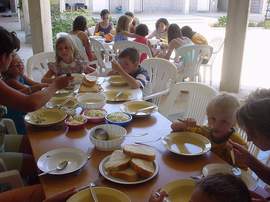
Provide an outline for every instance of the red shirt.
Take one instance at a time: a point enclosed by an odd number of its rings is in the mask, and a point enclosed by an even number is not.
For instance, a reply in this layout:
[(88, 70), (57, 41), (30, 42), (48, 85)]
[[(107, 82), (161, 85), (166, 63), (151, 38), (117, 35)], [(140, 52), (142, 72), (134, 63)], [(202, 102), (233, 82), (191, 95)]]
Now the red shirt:
[[(137, 37), (134, 41), (142, 44), (148, 45), (147, 41), (148, 43), (148, 39), (142, 36), (141, 37)], [(147, 59), (147, 54), (146, 53), (142, 53), (140, 57), (140, 63), (144, 62), (142, 61), (146, 59)]]

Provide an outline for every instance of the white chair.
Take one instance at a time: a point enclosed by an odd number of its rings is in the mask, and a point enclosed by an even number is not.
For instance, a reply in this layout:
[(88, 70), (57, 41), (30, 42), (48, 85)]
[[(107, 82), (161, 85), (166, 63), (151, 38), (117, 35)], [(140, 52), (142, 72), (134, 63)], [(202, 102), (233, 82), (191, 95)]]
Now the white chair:
[[(175, 115), (178, 115), (177, 112), (178, 108), (183, 104), (183, 109), (182, 114), (180, 114), (181, 117), (175, 117), (178, 118), (192, 118), (196, 120), (199, 125), (204, 124), (206, 119), (206, 107), (210, 100), (218, 94), (216, 90), (204, 84), (193, 82), (182, 82), (173, 84), (168, 95), (165, 100), (160, 106), (160, 112), (164, 115), (170, 119)], [(182, 99), (178, 104), (178, 97)], [(185, 102), (184, 104), (181, 102)]]
[(88, 35), (89, 36), (93, 36), (94, 35), (95, 27), (96, 26), (93, 26), (87, 29)]
[(218, 38), (213, 38), (209, 43), (210, 46), (213, 47), (213, 52), (211, 57), (207, 63), (208, 64), (203, 64), (201, 65), (203, 72), (204, 78), (204, 82), (206, 82), (206, 74), (207, 68), (209, 71), (209, 81), (210, 85), (212, 85), (213, 65), (218, 55), (221, 51), (223, 47), (224, 43), (224, 39), (217, 37)]
[(113, 47), (114, 51), (117, 55), (122, 51), (127, 48), (133, 48), (137, 49), (140, 54), (145, 53), (148, 55), (148, 58), (153, 58), (152, 53), (150, 49), (147, 45), (139, 43), (132, 41), (124, 40), (126, 41), (119, 41), (115, 42)]
[(48, 67), (47, 63), (50, 62), (55, 62), (55, 53), (53, 52), (41, 52), (30, 57), (27, 61), (27, 74), (29, 78), (35, 81), (40, 82), (44, 74), (48, 71)]
[(174, 83), (176, 78), (177, 72), (176, 66), (167, 60), (160, 58), (151, 58), (143, 61), (141, 65), (144, 69), (146, 69), (149, 75), (150, 79), (150, 81), (146, 86), (144, 90), (144, 95), (145, 93), (144, 100), (154, 99), (153, 100), (153, 102), (158, 105), (159, 105), (159, 99), (162, 95), (166, 95), (169, 91), (169, 90), (171, 83)]
[(212, 54), (213, 48), (207, 45), (188, 45), (175, 49), (175, 61), (179, 61), (180, 64), (178, 76), (178, 81), (181, 82), (188, 78), (191, 81), (196, 81), (196, 77), (200, 83), (201, 79), (200, 70), (200, 66), (204, 58), (210, 58)]
[(68, 33), (64, 32), (60, 32), (56, 34), (56, 39), (60, 38), (61, 37), (65, 37), (69, 35)]

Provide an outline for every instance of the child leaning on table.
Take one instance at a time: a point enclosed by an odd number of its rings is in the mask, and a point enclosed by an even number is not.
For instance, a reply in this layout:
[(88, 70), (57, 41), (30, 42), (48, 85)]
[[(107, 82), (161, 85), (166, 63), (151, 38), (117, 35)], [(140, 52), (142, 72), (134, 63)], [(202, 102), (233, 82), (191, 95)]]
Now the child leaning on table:
[(150, 79), (149, 78), (148, 72), (139, 65), (140, 57), (140, 56), (137, 50), (133, 48), (127, 48), (120, 53), (118, 57), (119, 59), (119, 63), (115, 60), (112, 61), (112, 71), (107, 74), (112, 75), (118, 74), (120, 75), (126, 80), (130, 87), (134, 89), (139, 88), (144, 88), (147, 83)]
[[(236, 124), (236, 112), (240, 105), (236, 97), (228, 94), (220, 94), (211, 100), (207, 107), (208, 126), (197, 126), (196, 121), (192, 119), (188, 119), (182, 122), (176, 122), (171, 125), (172, 131), (186, 131), (195, 132), (201, 134), (206, 137), (211, 141), (212, 146), (211, 151), (218, 155), (221, 158), (230, 164), (232, 164), (232, 160), (231, 157), (230, 152), (232, 148), (228, 141), (230, 140), (239, 144), (247, 148), (247, 144), (246, 143), (235, 130), (234, 128)], [(241, 165), (236, 162), (239, 167), (245, 168), (245, 166)]]
[(69, 36), (65, 36), (57, 39), (55, 47), (56, 49), (56, 53), (55, 51), (56, 57), (56, 62), (49, 62), (48, 65), (49, 70), (47, 72), (42, 78), (42, 82), (49, 83), (50, 83), (57, 77), (61, 75), (75, 73), (91, 73), (95, 71), (96, 70), (87, 64), (87, 63), (88, 62), (83, 59), (74, 45), (71, 38)]

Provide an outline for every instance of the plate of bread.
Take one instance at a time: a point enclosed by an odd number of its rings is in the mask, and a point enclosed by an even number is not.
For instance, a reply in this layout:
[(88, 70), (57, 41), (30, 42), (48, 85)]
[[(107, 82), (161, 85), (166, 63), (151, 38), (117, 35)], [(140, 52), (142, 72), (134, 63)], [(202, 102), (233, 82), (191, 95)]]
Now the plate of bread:
[(99, 166), (99, 170), (102, 176), (108, 180), (116, 183), (123, 184), (138, 184), (146, 182), (154, 178), (158, 173), (159, 168), (156, 159), (155, 151), (151, 148), (147, 146), (141, 145), (131, 144), (127, 144), (129, 145), (124, 145), (122, 150), (116, 150), (110, 155), (104, 158), (101, 162)]

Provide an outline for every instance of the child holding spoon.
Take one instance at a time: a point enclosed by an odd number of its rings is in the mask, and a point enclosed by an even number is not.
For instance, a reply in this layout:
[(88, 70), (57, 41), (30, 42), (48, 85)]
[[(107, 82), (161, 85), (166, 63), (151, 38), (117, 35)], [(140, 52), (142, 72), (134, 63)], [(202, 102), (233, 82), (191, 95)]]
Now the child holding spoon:
[[(207, 107), (208, 126), (198, 126), (195, 120), (191, 119), (187, 119), (183, 121), (172, 123), (171, 127), (175, 132), (180, 131), (188, 131), (198, 133), (208, 138), (211, 142), (212, 146), (211, 151), (227, 162), (233, 164), (230, 151), (232, 147), (228, 141), (230, 140), (239, 144), (246, 148), (248, 147), (246, 143), (235, 130), (234, 128), (236, 124), (236, 112), (240, 105), (238, 100), (234, 96), (227, 94), (220, 94), (210, 101)], [(242, 168), (245, 168), (245, 166), (241, 165), (237, 162), (235, 164)]]

